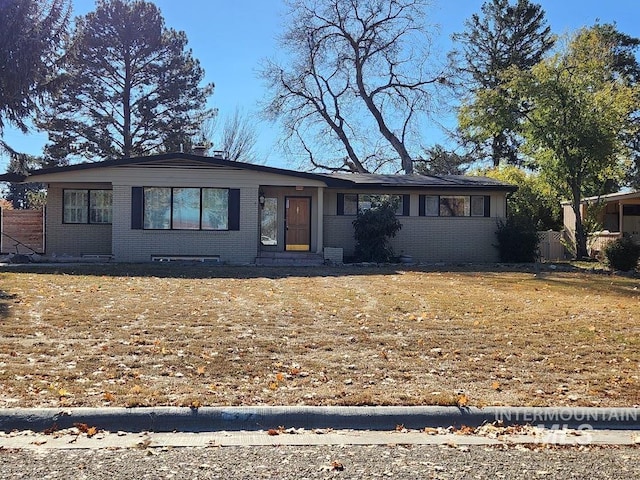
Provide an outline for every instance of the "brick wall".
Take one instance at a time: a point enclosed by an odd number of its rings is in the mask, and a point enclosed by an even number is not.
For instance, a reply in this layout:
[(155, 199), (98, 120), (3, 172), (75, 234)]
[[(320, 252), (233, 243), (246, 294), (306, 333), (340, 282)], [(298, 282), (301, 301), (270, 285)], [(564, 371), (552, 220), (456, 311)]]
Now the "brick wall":
[(240, 206), (241, 210), (239, 231), (229, 231), (131, 230), (131, 186), (113, 186), (114, 232), (113, 254), (116, 261), (129, 262), (149, 262), (153, 256), (220, 256), (221, 261), (231, 263), (253, 263), (257, 254), (258, 232), (258, 188), (240, 188)]
[[(415, 261), (428, 263), (437, 262), (469, 262), (482, 263), (498, 261), (498, 251), (493, 245), (497, 243), (495, 232), (497, 228), (497, 218), (458, 217), (399, 217), (403, 227), (390, 242), (395, 253), (411, 255)], [(352, 222), (355, 217), (337, 216), (325, 216), (324, 242), (326, 246), (343, 246), (345, 256), (353, 255), (355, 246)]]
[(48, 188), (46, 214), (46, 254), (50, 256), (79, 256), (87, 254), (94, 255), (107, 255), (112, 254), (111, 242), (112, 236), (112, 225), (106, 224), (63, 224), (63, 188), (83, 188), (91, 189), (110, 188), (110, 185), (98, 184), (83, 184), (79, 186), (74, 184), (66, 185), (57, 184)]

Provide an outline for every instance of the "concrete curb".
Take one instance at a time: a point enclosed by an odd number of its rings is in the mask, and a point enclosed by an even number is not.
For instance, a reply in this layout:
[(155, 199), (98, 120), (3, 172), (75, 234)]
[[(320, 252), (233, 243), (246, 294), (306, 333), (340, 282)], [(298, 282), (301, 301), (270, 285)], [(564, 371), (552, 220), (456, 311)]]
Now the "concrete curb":
[(197, 409), (181, 407), (125, 408), (15, 409), (0, 409), (0, 431), (24, 430), (41, 431), (53, 428), (62, 429), (71, 427), (77, 422), (109, 431), (197, 432), (253, 430), (266, 430), (282, 426), (309, 429), (322, 428), (387, 431), (394, 430), (399, 424), (409, 429), (421, 429), (425, 427), (476, 426), (501, 420), (504, 425), (531, 425), (557, 429), (567, 428), (578, 429), (640, 430), (640, 408), (574, 408), (552, 407), (490, 407), (484, 408), (432, 407), (357, 407), (266, 406), (262, 407), (205, 407)]

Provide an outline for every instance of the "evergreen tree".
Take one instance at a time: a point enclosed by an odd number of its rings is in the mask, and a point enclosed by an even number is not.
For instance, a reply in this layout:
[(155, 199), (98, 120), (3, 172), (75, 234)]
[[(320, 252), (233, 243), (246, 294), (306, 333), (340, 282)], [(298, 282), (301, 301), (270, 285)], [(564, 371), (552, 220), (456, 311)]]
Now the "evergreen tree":
[(3, 129), (7, 124), (11, 124), (26, 132), (28, 127), (26, 121), (37, 109), (39, 102), (55, 88), (54, 75), (57, 69), (56, 63), (60, 55), (60, 49), (66, 30), (70, 13), (70, 0), (1, 0), (0, 5), (0, 145), (11, 151), (1, 140)]
[[(9, 184), (8, 191), (5, 197), (11, 204), (14, 209), (39, 209), (43, 208), (46, 200), (46, 189), (44, 184), (36, 183), (27, 183), (11, 182)], [(25, 154), (14, 153), (11, 158), (7, 170), (10, 173), (15, 173), (21, 175), (26, 174), (29, 170), (43, 167), (43, 159)]]
[(68, 46), (65, 60), (64, 89), (57, 94), (52, 105), (40, 119), (38, 125), (49, 132), (50, 143), (46, 147), (47, 155), (58, 160), (76, 156), (91, 160), (144, 155), (168, 151), (179, 151), (181, 142), (193, 137), (206, 113), (205, 104), (213, 88), (212, 84), (200, 86), (205, 73), (187, 47), (186, 33), (167, 28), (160, 11), (154, 4), (143, 0), (99, 0), (95, 11), (76, 19), (76, 26)]
[[(494, 166), (504, 163), (520, 164), (518, 153), (519, 142), (517, 134), (519, 117), (517, 105), (513, 104), (504, 90), (503, 72), (511, 66), (526, 71), (539, 62), (554, 43), (554, 37), (546, 24), (545, 15), (540, 5), (524, 0), (517, 0), (513, 6), (509, 0), (487, 0), (481, 8), (483, 15), (475, 14), (465, 23), (466, 31), (453, 35), (453, 41), (460, 43), (461, 51), (454, 51), (451, 55), (460, 78), (460, 83), (468, 96), (460, 111), (460, 129), (464, 141), (471, 146), (478, 159), (490, 158)], [(484, 94), (487, 90), (497, 93), (488, 98)]]
[(461, 155), (452, 151), (446, 150), (441, 144), (436, 144), (435, 146), (425, 149), (425, 158), (421, 160), (417, 160), (415, 168), (416, 172), (425, 175), (463, 175), (473, 160), (469, 155)]

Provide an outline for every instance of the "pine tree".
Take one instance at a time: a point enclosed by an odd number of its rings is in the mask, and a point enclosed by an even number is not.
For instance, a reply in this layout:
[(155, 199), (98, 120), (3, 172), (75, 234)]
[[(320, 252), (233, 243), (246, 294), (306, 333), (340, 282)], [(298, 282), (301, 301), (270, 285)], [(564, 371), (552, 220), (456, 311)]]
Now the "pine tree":
[(184, 33), (166, 27), (160, 11), (154, 4), (143, 0), (99, 0), (95, 11), (76, 19), (75, 29), (68, 46), (65, 65), (64, 87), (55, 98), (53, 104), (41, 118), (38, 125), (49, 132), (50, 143), (46, 147), (47, 155), (60, 161), (74, 156), (90, 160), (135, 156), (179, 150), (181, 141), (194, 136), (202, 120), (207, 114), (205, 104), (213, 89), (213, 84), (200, 86), (205, 74), (199, 63), (186, 48), (188, 39)]
[[(482, 5), (482, 15), (475, 14), (465, 23), (466, 31), (453, 35), (453, 40), (460, 43), (461, 51), (452, 52), (458, 74), (469, 99), (460, 110), (460, 123), (464, 139), (475, 147), (478, 157), (490, 157), (494, 166), (504, 163), (519, 164), (517, 131), (518, 109), (502, 91), (503, 85), (502, 73), (507, 69), (513, 67), (526, 71), (539, 62), (554, 43), (554, 38), (545, 20), (545, 15), (540, 5), (524, 0), (517, 0), (514, 6), (508, 0), (489, 0)], [(498, 94), (488, 96), (491, 101), (484, 94), (487, 90)]]
[[(70, 13), (70, 0), (1, 0), (0, 5), (0, 136), (8, 123), (24, 131), (28, 129), (27, 119), (37, 110), (39, 102), (55, 88), (54, 76), (62, 42), (66, 31)], [(5, 146), (1, 140), (0, 146)]]

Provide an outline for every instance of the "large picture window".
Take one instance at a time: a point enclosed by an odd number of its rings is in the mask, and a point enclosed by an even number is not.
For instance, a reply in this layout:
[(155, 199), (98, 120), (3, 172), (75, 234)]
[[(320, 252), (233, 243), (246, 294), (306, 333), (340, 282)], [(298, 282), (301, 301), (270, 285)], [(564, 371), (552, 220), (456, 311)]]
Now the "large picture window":
[(489, 217), (490, 197), (481, 195), (445, 195), (439, 196), (435, 195), (421, 195), (419, 210), (421, 216), (460, 217)]
[(440, 196), (440, 207), (439, 212), (441, 216), (451, 217), (468, 216), (470, 215), (470, 196)]
[(63, 223), (76, 224), (112, 224), (112, 190), (66, 189), (63, 192)]
[(405, 195), (373, 194), (344, 194), (343, 199), (344, 201), (342, 215), (357, 215), (358, 212), (363, 212), (370, 209), (376, 205), (384, 201), (388, 201), (393, 202), (396, 206), (396, 215), (400, 216), (408, 214), (406, 210), (407, 205), (405, 205)]
[(144, 192), (144, 200), (143, 223), (144, 229), (206, 230), (225, 230), (229, 228), (228, 222), (229, 208), (229, 190), (216, 188), (181, 188), (159, 187), (145, 187)]

